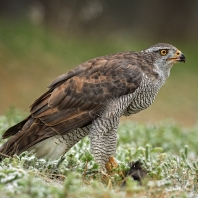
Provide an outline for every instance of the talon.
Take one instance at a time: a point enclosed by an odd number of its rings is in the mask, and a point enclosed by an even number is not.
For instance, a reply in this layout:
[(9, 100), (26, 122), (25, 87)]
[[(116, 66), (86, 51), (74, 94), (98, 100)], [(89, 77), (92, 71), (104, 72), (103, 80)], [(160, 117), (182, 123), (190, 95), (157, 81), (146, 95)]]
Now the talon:
[(108, 179), (110, 179), (110, 175), (104, 171), (101, 171), (101, 174)]
[(118, 165), (118, 164), (114, 158), (115, 157), (109, 157), (109, 161), (105, 164), (105, 167), (108, 173), (111, 173), (112, 169), (117, 167)]
[(101, 171), (102, 177), (103, 178), (101, 178), (104, 183), (107, 184), (108, 189), (111, 189), (112, 188), (112, 184), (111, 177), (109, 174), (104, 171)]

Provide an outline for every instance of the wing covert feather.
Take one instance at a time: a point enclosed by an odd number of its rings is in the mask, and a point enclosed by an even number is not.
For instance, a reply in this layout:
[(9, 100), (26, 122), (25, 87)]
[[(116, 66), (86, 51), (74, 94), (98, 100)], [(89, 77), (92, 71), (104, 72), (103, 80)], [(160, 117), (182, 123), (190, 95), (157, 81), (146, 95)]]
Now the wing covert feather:
[[(132, 65), (129, 59), (109, 59), (104, 57), (100, 59), (94, 59), (83, 64), (78, 66), (80, 68), (77, 68), (67, 74), (62, 75), (55, 80), (50, 86), (51, 93), (45, 94), (43, 98), (40, 98), (40, 104), (38, 100), (32, 105), (31, 110), (35, 118), (39, 118), (47, 125), (52, 127), (58, 124), (65, 122), (70, 119), (69, 117), (73, 118), (78, 120), (78, 116), (82, 117), (82, 112), (86, 112), (86, 114), (89, 118), (89, 111), (92, 111), (92, 115), (97, 115), (100, 110), (97, 106), (100, 106), (100, 108), (104, 108), (108, 101), (114, 98), (129, 94), (134, 92), (139, 85), (141, 81), (142, 76), (142, 72), (140, 68), (135, 65)], [(91, 116), (89, 121), (93, 119)]]

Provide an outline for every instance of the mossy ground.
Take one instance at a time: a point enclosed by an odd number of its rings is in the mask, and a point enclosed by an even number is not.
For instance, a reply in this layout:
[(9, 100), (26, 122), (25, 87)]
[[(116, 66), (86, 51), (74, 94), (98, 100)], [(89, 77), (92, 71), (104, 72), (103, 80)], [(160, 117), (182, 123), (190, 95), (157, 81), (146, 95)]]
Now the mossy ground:
[[(47, 161), (43, 159), (36, 159), (34, 154), (25, 152), (18, 156), (4, 159), (0, 164), (0, 193), (1, 197), (18, 197), (23, 198), (38, 197), (61, 198), (70, 197), (74, 198), (83, 197), (105, 198), (116, 197), (192, 197), (198, 197), (198, 181), (197, 138), (198, 129), (197, 127), (186, 129), (177, 126), (177, 125), (164, 122), (154, 125), (147, 125), (135, 123), (124, 123), (119, 126), (119, 136), (116, 157), (119, 163), (119, 167), (114, 170), (115, 172), (109, 178), (105, 178), (102, 174), (97, 172), (98, 168), (89, 150), (89, 139), (86, 138), (80, 142), (67, 153), (65, 157), (56, 161)], [(119, 175), (118, 172), (126, 173), (129, 168), (128, 163), (140, 160), (148, 173), (147, 177), (143, 180), (141, 185), (130, 177), (124, 178)], [(22, 119), (25, 115), (15, 110), (12, 110), (4, 116), (0, 116), (0, 133), (2, 134), (8, 127)], [(122, 184), (126, 179), (126, 186), (122, 188)], [(5, 141), (0, 140), (0, 145)]]

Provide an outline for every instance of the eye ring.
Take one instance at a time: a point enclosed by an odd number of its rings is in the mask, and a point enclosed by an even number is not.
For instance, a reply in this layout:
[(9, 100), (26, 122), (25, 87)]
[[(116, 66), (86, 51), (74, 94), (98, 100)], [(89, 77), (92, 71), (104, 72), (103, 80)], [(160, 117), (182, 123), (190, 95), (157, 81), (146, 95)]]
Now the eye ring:
[(166, 49), (162, 49), (161, 51), (160, 49), (160, 53), (163, 57), (164, 56), (168, 53), (168, 50)]

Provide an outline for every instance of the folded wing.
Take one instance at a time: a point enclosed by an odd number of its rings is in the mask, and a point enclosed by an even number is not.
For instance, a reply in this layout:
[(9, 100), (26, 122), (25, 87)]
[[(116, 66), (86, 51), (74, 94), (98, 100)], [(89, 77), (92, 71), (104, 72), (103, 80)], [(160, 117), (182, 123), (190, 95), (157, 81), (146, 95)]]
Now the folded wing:
[[(112, 56), (96, 58), (82, 64), (73, 70), (60, 76), (49, 86), (49, 90), (40, 97), (31, 105), (30, 109), (31, 115), (23, 121), (7, 130), (4, 134), (2, 138), (13, 136), (4, 146), (11, 152), (14, 147), (20, 152), (47, 138), (51, 137), (58, 134), (63, 135), (72, 130), (83, 127), (88, 125), (99, 115), (103, 108), (105, 108), (109, 100), (132, 93), (137, 89), (141, 82), (142, 76), (142, 72), (139, 67), (131, 63), (130, 59), (126, 59), (121, 56), (112, 55)], [(0, 151), (4, 151), (1, 148)]]

